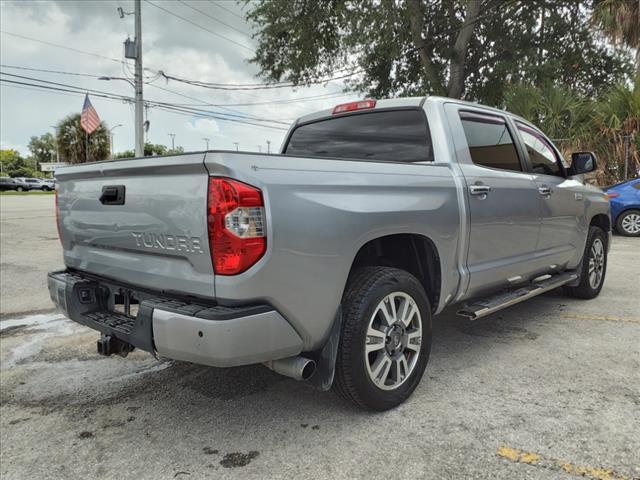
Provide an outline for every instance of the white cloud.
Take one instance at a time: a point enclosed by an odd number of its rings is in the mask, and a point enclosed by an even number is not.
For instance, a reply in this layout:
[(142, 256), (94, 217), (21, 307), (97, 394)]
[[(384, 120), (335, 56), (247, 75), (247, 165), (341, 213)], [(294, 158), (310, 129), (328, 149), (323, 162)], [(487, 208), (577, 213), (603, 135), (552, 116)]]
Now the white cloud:
[(191, 122), (186, 122), (186, 130), (200, 133), (204, 135), (211, 135), (219, 133), (219, 128), (217, 122), (213, 119), (203, 118), (199, 118)]

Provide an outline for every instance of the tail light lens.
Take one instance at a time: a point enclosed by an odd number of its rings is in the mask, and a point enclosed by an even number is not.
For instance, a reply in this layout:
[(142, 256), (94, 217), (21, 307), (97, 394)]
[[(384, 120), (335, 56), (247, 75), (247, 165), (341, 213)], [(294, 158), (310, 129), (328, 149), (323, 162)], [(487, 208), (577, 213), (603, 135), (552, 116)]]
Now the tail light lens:
[(233, 275), (238, 274), (246, 270), (256, 263), (264, 254), (266, 250), (266, 238), (264, 204), (261, 191), (254, 187), (228, 178), (210, 177), (208, 187), (208, 229), (210, 252), (215, 273), (221, 275)]

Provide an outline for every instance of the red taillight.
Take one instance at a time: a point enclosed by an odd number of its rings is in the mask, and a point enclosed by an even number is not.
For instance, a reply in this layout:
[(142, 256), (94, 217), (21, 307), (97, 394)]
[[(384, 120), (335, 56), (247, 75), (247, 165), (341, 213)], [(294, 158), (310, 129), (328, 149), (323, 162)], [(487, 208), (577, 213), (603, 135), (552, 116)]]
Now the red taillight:
[(619, 197), (621, 195), (618, 193), (613, 192), (612, 193), (608, 193), (604, 194), (606, 195), (608, 199), (615, 198)]
[(266, 250), (266, 238), (264, 204), (261, 191), (254, 187), (228, 178), (210, 177), (208, 187), (208, 228), (210, 252), (215, 273), (222, 275), (234, 275), (245, 271), (257, 262), (264, 254)]
[(338, 105), (333, 109), (332, 114), (342, 113), (374, 108), (376, 104), (376, 100), (369, 99), (371, 100), (356, 101)]
[(58, 187), (56, 184), (55, 191), (55, 205), (56, 225), (59, 239), (62, 244), (61, 230), (60, 223), (60, 213), (58, 197)]

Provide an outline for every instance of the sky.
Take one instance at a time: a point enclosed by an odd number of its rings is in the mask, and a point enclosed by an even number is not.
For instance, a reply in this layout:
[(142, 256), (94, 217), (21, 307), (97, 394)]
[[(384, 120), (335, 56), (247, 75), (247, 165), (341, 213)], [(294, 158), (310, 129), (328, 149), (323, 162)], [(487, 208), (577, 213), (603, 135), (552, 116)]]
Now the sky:
[[(148, 109), (148, 141), (171, 147), (170, 133), (175, 134), (175, 145), (188, 151), (203, 150), (209, 137), (209, 149), (236, 149), (251, 151), (265, 151), (270, 140), (272, 152), (279, 148), (286, 133), (286, 123), (302, 115), (360, 98), (358, 94), (345, 92), (341, 81), (308, 87), (239, 91), (214, 90), (165, 79), (158, 75), (158, 71), (181, 78), (219, 84), (263, 83), (257, 66), (249, 62), (257, 43), (251, 38), (253, 28), (243, 17), (249, 7), (231, 0), (142, 0), (142, 43), (145, 72), (144, 98), (148, 100), (180, 104), (196, 104), (208, 114), (226, 113), (241, 121), (247, 116), (283, 122), (270, 124), (284, 130), (166, 111), (152, 107)], [(134, 88), (124, 80), (99, 81), (98, 76), (133, 78), (133, 60), (125, 61), (123, 43), (127, 37), (134, 38), (134, 16), (126, 14), (123, 20), (118, 16), (118, 6), (126, 12), (134, 12), (133, 0), (104, 0), (94, 1), (52, 0), (48, 1), (0, 1), (0, 68), (3, 80), (42, 85), (36, 79), (132, 97)], [(54, 131), (53, 126), (66, 116), (81, 112), (84, 94), (43, 90), (30, 86), (0, 82), (0, 149), (12, 148), (27, 156), (30, 137)], [(104, 99), (90, 94), (91, 102), (108, 128), (113, 128), (115, 152), (134, 149), (134, 104), (115, 99)], [(200, 106), (204, 104), (230, 104), (280, 101), (327, 94), (337, 94), (329, 98), (303, 99), (294, 103), (220, 107)], [(51, 70), (68, 74), (45, 72), (24, 69)]]

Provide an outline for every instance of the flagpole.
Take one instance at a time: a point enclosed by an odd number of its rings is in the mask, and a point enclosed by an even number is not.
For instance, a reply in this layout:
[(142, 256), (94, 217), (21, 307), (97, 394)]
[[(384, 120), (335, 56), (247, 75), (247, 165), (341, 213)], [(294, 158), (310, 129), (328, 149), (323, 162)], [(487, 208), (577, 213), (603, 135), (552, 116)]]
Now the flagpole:
[(86, 146), (85, 152), (86, 162), (89, 162), (89, 146), (88, 137), (88, 133), (85, 129), (85, 148)]

